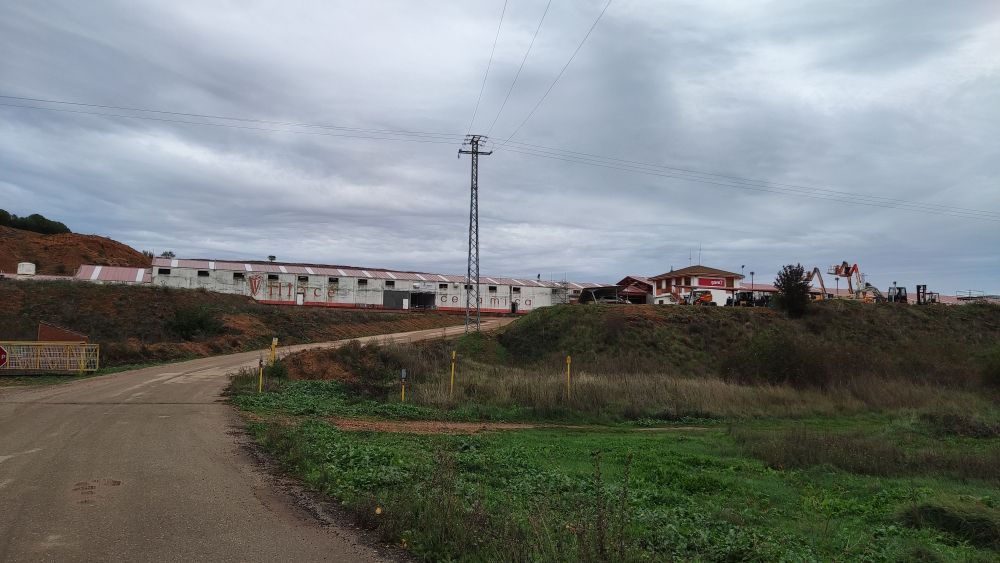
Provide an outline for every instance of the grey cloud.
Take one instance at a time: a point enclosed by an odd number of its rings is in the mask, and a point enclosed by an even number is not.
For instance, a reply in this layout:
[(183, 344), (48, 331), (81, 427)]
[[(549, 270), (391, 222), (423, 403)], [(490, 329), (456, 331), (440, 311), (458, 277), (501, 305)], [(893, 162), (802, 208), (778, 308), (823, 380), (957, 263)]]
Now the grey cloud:
[[(617, 0), (543, 105), (514, 140), (686, 168), (921, 202), (1000, 211), (999, 164), (994, 147), (1000, 129), (1000, 61), (1000, 17), (993, 3), (882, 2), (667, 3)], [(464, 272), (469, 160), (456, 158), (457, 143), (440, 145), (341, 138), (118, 119), (0, 107), (0, 207), (55, 216), (78, 230), (110, 235), (138, 247), (223, 259), (278, 254), (282, 259)], [(0, 93), (270, 120), (334, 124), (363, 128), (465, 133), (481, 83), (502, 3), (325, 2), (227, 7), (195, 2), (6, 3), (0, 10)], [(858, 261), (876, 283), (929, 283), (935, 290), (978, 289), (999, 292), (998, 223), (795, 197), (575, 164), (501, 150), (481, 160), (483, 270), (495, 274), (613, 281), (626, 274), (654, 274), (687, 264), (689, 252), (718, 267), (752, 270), (765, 282), (787, 261), (824, 267), (844, 259)], [(501, 141), (525, 118), (604, 4), (597, 1), (554, 3), (493, 137)], [(477, 130), (492, 121), (544, 7), (544, 2), (511, 2), (477, 120)]]

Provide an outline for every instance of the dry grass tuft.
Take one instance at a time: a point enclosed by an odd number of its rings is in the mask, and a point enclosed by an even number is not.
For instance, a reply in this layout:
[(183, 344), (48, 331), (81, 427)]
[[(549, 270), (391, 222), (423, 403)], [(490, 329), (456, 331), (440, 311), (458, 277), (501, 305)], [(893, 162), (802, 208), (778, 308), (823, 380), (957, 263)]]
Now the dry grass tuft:
[(1000, 450), (994, 448), (973, 452), (944, 448), (903, 449), (887, 437), (860, 432), (844, 433), (798, 428), (763, 431), (732, 430), (732, 434), (743, 446), (749, 454), (762, 460), (777, 469), (799, 469), (827, 465), (858, 474), (882, 476), (899, 476), (941, 474), (963, 479), (980, 479), (990, 481), (1000, 481)]
[(937, 504), (925, 503), (912, 506), (902, 511), (899, 516), (904, 524), (915, 528), (929, 527), (949, 533), (978, 547), (1000, 549), (1000, 512), (978, 503), (949, 503)]
[(410, 392), (414, 402), (444, 408), (468, 404), (529, 407), (542, 416), (571, 412), (622, 420), (644, 418), (672, 420), (685, 417), (706, 418), (751, 418), (769, 416), (800, 417), (818, 415), (838, 415), (880, 411), (915, 410), (941, 412), (964, 412), (989, 409), (989, 401), (971, 391), (945, 389), (928, 383), (918, 383), (889, 379), (856, 379), (828, 389), (799, 388), (790, 385), (768, 384), (750, 385), (727, 381), (716, 377), (684, 377), (655, 374), (603, 374), (580, 373), (572, 375), (571, 392), (567, 399), (565, 373), (536, 371), (531, 369), (495, 366), (465, 362), (457, 374), (453, 396), (449, 398), (449, 374), (433, 373), (414, 379)]

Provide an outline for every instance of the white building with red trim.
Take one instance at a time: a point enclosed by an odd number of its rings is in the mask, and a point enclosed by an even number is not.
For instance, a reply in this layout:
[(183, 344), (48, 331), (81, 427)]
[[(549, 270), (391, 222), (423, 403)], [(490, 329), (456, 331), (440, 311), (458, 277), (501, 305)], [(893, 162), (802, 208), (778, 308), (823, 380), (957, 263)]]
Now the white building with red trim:
[[(449, 312), (464, 312), (467, 292), (471, 287), (466, 284), (465, 276), (342, 266), (251, 261), (247, 262), (154, 258), (151, 270), (151, 284), (161, 286), (183, 288), (201, 288), (216, 292), (246, 295), (262, 303), (347, 308), (404, 309), (431, 309)], [(539, 307), (571, 302), (585, 289), (599, 284), (548, 281), (499, 277), (479, 277), (480, 309), (485, 313), (525, 313)]]
[(672, 304), (683, 303), (693, 291), (707, 291), (711, 292), (713, 302), (719, 305), (725, 305), (728, 298), (732, 297), (739, 289), (743, 275), (715, 268), (699, 265), (695, 265), (664, 273), (648, 279), (653, 283), (653, 303), (658, 304)]

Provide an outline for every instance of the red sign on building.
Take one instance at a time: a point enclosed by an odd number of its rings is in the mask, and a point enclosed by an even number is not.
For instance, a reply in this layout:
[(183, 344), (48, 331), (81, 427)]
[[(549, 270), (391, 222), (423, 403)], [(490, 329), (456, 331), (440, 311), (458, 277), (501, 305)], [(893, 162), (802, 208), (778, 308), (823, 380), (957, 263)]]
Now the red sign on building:
[(8, 358), (6, 349), (1, 346), (0, 347), (0, 367), (4, 367), (7, 364)]
[(721, 278), (698, 278), (698, 285), (704, 287), (726, 287), (725, 279)]

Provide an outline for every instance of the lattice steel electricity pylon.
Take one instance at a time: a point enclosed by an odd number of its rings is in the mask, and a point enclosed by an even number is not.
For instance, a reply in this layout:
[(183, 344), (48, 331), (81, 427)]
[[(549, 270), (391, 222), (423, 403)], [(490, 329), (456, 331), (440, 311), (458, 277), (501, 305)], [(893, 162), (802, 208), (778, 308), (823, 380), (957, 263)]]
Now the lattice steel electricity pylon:
[(466, 313), (465, 330), (467, 334), (474, 325), (476, 331), (480, 331), (480, 306), (479, 263), (479, 231), (478, 208), (478, 155), (491, 155), (492, 151), (480, 152), (480, 146), (487, 138), (482, 135), (467, 135), (458, 155), (467, 154), (471, 155), (471, 186), (468, 249), (468, 258), (466, 284)]

